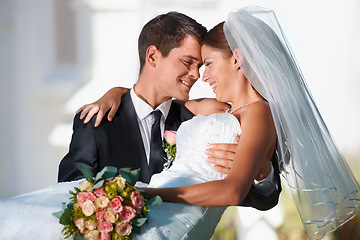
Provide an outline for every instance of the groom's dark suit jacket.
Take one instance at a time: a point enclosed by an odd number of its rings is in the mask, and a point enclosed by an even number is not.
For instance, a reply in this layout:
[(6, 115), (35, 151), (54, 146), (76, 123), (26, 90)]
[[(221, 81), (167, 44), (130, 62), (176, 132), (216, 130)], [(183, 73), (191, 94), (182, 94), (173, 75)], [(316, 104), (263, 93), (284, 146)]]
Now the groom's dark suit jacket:
[[(68, 154), (60, 161), (58, 180), (60, 182), (82, 179), (83, 175), (77, 166), (83, 165), (90, 169), (95, 174), (101, 170), (104, 166), (113, 166), (119, 168), (123, 168), (128, 167), (134, 169), (140, 168), (140, 173), (139, 180), (145, 182), (149, 182), (150, 178), (150, 172), (137, 119), (136, 113), (129, 92), (123, 96), (121, 104), (115, 116), (111, 122), (107, 121), (107, 116), (104, 117), (100, 125), (96, 128), (94, 127), (95, 117), (87, 124), (83, 123), (78, 114), (74, 117), (73, 132)], [(194, 116), (179, 102), (174, 100), (170, 108), (168, 116), (165, 123), (165, 130), (177, 130), (182, 122), (192, 118)], [(242, 206), (251, 206), (261, 210), (266, 210), (273, 207), (277, 204), (279, 195), (281, 188), (279, 183), (279, 191), (268, 197), (265, 197), (252, 191), (250, 191)], [(280, 182), (279, 175), (277, 171), (276, 176)]]

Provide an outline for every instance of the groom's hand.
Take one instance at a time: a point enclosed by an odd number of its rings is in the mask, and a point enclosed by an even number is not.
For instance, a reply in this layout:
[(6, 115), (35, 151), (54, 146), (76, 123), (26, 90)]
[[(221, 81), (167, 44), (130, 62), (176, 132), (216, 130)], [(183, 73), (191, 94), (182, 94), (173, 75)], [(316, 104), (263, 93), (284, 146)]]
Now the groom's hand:
[[(215, 170), (221, 173), (228, 174), (233, 162), (235, 155), (236, 149), (238, 144), (232, 144), (218, 143), (216, 144), (210, 144), (209, 148), (206, 151), (207, 157), (208, 155), (207, 162), (209, 162), (207, 163), (214, 164), (214, 170)], [(237, 141), (240, 139), (236, 139)]]

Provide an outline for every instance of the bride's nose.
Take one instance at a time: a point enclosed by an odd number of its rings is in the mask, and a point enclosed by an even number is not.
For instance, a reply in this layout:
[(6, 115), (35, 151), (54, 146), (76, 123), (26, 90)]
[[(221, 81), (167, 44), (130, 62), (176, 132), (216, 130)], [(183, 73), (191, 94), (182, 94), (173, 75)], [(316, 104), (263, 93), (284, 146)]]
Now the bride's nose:
[(209, 76), (207, 74), (205, 70), (202, 77), (202, 81), (204, 82), (207, 82), (209, 80)]

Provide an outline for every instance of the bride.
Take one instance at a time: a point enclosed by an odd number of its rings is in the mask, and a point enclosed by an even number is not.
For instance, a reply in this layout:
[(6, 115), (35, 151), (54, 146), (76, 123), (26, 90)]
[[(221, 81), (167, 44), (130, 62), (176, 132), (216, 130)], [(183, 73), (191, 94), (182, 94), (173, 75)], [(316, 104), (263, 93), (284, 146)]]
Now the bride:
[[(216, 95), (218, 101), (231, 103), (231, 109), (224, 102), (222, 111), (214, 112), (209, 101), (187, 103), (189, 107), (197, 107), (202, 110), (199, 115), (181, 125), (177, 134), (178, 151), (174, 164), (170, 169), (154, 175), (145, 190), (153, 196), (158, 195), (166, 202), (160, 206), (152, 208), (149, 214), (149, 223), (142, 230), (141, 235), (135, 235), (135, 239), (209, 239), (226, 206), (237, 205), (245, 199), (254, 179), (273, 170), (270, 163), (274, 154), (293, 193), (300, 215), (310, 239), (320, 239), (328, 232), (333, 231), (357, 214), (360, 210), (360, 200), (359, 185), (332, 140), (290, 51), (273, 11), (255, 7), (249, 7), (230, 14), (226, 22), (219, 24), (209, 31), (201, 51), (205, 69), (202, 81), (208, 82)], [(0, 203), (1, 216), (0, 224), (6, 234), (12, 233), (43, 236), (35, 228), (42, 227), (41, 231), (52, 234), (50, 239), (59, 239), (61, 226), (44, 214), (49, 210), (57, 211), (62, 201), (66, 201), (67, 191), (79, 182), (58, 184), (37, 192), (5, 200)], [(233, 163), (227, 175), (216, 173), (206, 161), (206, 157), (203, 153), (208, 144), (219, 142), (234, 142), (235, 136), (241, 133), (240, 138)], [(42, 225), (36, 225), (35, 219), (43, 218)], [(21, 217), (25, 210), (35, 215)], [(19, 218), (23, 221), (20, 226), (15, 220)]]

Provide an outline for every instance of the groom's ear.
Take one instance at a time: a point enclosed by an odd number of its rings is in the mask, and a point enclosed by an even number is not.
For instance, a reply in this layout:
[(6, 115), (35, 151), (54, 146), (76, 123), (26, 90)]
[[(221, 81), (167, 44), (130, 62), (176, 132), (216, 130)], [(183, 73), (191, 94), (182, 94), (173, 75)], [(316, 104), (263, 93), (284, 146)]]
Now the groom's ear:
[(146, 61), (151, 67), (155, 67), (159, 58), (159, 57), (161, 54), (159, 50), (158, 50), (156, 46), (152, 45), (148, 47), (146, 53)]

